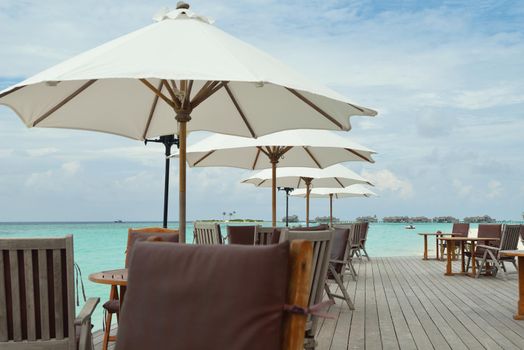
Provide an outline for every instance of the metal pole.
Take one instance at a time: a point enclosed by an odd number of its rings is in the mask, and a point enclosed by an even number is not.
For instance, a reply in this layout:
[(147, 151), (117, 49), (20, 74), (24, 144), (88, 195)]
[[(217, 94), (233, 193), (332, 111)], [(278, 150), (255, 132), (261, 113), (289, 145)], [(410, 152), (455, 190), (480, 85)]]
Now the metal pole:
[(288, 201), (289, 197), (289, 193), (293, 191), (295, 189), (288, 187), (278, 187), (278, 190), (281, 191), (285, 191), (286, 195), (286, 227), (290, 226), (288, 224), (289, 212), (288, 207), (289, 209)]

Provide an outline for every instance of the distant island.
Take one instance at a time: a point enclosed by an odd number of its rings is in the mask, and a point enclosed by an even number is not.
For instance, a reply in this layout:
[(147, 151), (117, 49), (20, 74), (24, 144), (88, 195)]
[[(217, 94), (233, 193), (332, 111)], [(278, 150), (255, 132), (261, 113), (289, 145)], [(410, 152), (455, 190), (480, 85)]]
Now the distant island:
[(378, 221), (378, 219), (376, 215), (372, 216), (361, 216), (356, 218), (356, 222), (362, 222), (377, 223)]
[[(291, 215), (289, 216), (288, 217), (288, 222), (293, 223), (299, 222), (299, 217), (296, 215)], [(282, 219), (282, 222), (286, 222), (286, 218), (285, 215)]]
[[(329, 216), (324, 216), (320, 217), (316, 217), (315, 219), (315, 222), (322, 223), (329, 223), (331, 219)], [(333, 217), (332, 220), (335, 223), (341, 222), (339, 218)]]
[[(384, 217), (383, 220), (384, 223), (456, 223), (461, 221), (459, 219), (451, 216), (442, 216), (431, 218), (433, 219), (423, 216), (412, 217), (404, 216), (392, 216), (388, 217)], [(491, 223), (496, 222), (496, 219), (492, 218), (488, 215), (481, 216), (466, 217), (462, 220), (466, 223)]]

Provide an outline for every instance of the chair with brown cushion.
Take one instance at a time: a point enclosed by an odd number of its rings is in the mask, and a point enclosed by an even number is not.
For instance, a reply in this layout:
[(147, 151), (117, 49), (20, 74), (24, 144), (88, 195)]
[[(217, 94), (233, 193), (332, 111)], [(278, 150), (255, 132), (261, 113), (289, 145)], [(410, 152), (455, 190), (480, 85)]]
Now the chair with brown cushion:
[[(344, 284), (344, 272), (350, 263), (348, 258), (349, 254), (348, 243), (350, 232), (349, 228), (335, 228), (332, 243), (329, 266), (325, 288), (326, 293), (333, 302), (335, 297), (336, 298), (344, 300), (347, 304), (350, 310), (354, 310), (355, 308)], [(331, 291), (329, 285), (328, 281), (334, 281), (338, 286), (342, 294), (343, 295), (336, 294)]]
[(500, 242), (499, 248), (497, 247), (486, 245), (478, 245), (476, 249), (481, 249), (484, 251), (476, 277), (478, 278), (482, 272), (487, 271), (487, 263), (492, 263), (491, 270), (494, 276), (498, 273), (499, 269), (501, 271), (504, 279), (505, 277), (506, 270), (504, 262), (511, 262), (517, 270), (517, 267), (515, 257), (503, 256), (499, 253), (504, 250), (516, 250), (518, 246), (520, 235), (522, 225), (505, 225)]
[(219, 245), (223, 244), (223, 238), (222, 238), (220, 225), (217, 223), (195, 221), (193, 225), (194, 225), (194, 244), (205, 245)]
[[(502, 234), (502, 224), (478, 224), (478, 232), (477, 237), (482, 238), (496, 238), (500, 239)], [(477, 246), (474, 253), (476, 259), (476, 263), (478, 266), (479, 260), (483, 257), (485, 250), (484, 246), (479, 247)], [(465, 255), (467, 258), (466, 271), (470, 271), (469, 270), (471, 262), (472, 251), (466, 251)], [(501, 241), (491, 241), (486, 244), (492, 247), (498, 247)]]
[[(129, 263), (130, 253), (135, 243), (142, 241), (158, 241), (175, 243), (179, 243), (179, 230), (156, 227), (149, 227), (145, 228), (128, 228), (128, 236), (125, 254), (126, 254), (125, 261), (125, 266), (127, 269)], [(118, 314), (120, 311), (120, 301), (117, 294), (117, 299), (110, 300), (104, 303), (103, 307), (105, 311), (104, 319), (105, 323), (104, 330), (104, 336), (102, 342), (104, 349), (107, 348), (110, 341), (115, 341), (116, 337), (111, 335), (111, 327), (113, 314)]]
[[(468, 237), (469, 233), (470, 225), (469, 223), (453, 223), (452, 230), (451, 229), (452, 236), (457, 237)], [(440, 256), (443, 257), (446, 253), (446, 241), (440, 241)], [(458, 246), (457, 249), (459, 248)]]
[(348, 270), (354, 280), (356, 280), (357, 274), (356, 270), (353, 264), (353, 256), (356, 255), (360, 248), (360, 238), (355, 228), (355, 224), (341, 224), (333, 226), (336, 229), (347, 229), (349, 233), (347, 244), (346, 253), (347, 251), (346, 259), (347, 263), (345, 269)]
[(366, 257), (369, 262), (370, 258), (366, 250), (366, 245), (369, 226), (369, 222), (362, 222), (357, 224), (357, 226), (359, 226), (358, 230), (359, 234), (359, 249), (364, 253), (360, 255), (363, 255)]
[[(334, 232), (332, 229), (323, 231), (300, 231), (283, 229), (280, 236), (280, 242), (299, 240), (307, 240), (313, 243), (313, 252), (312, 273), (308, 307), (319, 304), (322, 300), (325, 282), (327, 277), (331, 249)], [(306, 349), (314, 348), (316, 345), (315, 337), (318, 323), (318, 316), (310, 315), (306, 324), (305, 345)]]
[(147, 242), (141, 242), (135, 245), (129, 268), (126, 304), (122, 311), (118, 333), (116, 350), (171, 349), (284, 350), (298, 350), (303, 348), (306, 315), (285, 311), (287, 310), (306, 310), (311, 273), (312, 244), (306, 240), (275, 245), (259, 246), (227, 245), (170, 245)]
[(73, 237), (69, 235), (61, 238), (18, 238), (0, 239), (0, 349), (11, 350), (31, 349), (50, 350), (91, 350), (93, 345), (91, 331), (91, 316), (99, 301), (99, 298), (89, 298), (75, 319), (75, 303)]
[(239, 226), (227, 225), (227, 239), (229, 244), (254, 245), (256, 240), (258, 226), (250, 225), (252, 226)]

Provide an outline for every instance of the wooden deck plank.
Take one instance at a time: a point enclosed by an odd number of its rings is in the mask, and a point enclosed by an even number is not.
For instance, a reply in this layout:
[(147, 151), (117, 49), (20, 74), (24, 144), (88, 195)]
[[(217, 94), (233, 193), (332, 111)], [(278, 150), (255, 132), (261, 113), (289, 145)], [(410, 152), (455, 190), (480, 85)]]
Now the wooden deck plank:
[[(517, 321), (512, 318), (517, 305), (517, 287), (516, 274), (509, 274), (506, 282), (500, 278), (486, 277), (475, 279), (463, 276), (444, 277), (445, 261), (422, 261), (420, 257), (390, 257), (358, 262), (355, 258), (355, 266), (358, 271), (357, 282), (348, 278), (345, 282), (349, 294), (353, 299), (357, 310), (352, 312), (342, 300), (336, 300), (336, 304), (330, 307), (329, 312), (335, 319), (320, 320), (317, 332), (318, 350), (377, 349), (524, 349), (524, 321)], [(101, 349), (101, 332), (97, 331), (94, 338), (95, 349)], [(332, 289), (338, 293), (338, 286), (332, 283)], [(456, 272), (459, 268), (459, 264), (455, 261), (454, 266)]]

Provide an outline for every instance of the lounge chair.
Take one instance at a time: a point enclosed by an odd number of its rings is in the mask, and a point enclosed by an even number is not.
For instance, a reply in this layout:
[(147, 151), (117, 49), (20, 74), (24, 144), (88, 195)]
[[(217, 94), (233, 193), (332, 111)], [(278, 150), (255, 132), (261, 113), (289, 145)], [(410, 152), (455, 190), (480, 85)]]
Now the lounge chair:
[(32, 349), (49, 350), (91, 350), (93, 346), (91, 330), (91, 316), (99, 301), (99, 298), (89, 298), (76, 318), (75, 313), (74, 261), (73, 256), (73, 237), (69, 235), (62, 238), (30, 238), (0, 239), (0, 349), (11, 350)]
[(491, 270), (495, 277), (499, 270), (502, 271), (503, 277), (505, 278), (506, 269), (504, 263), (505, 262), (511, 262), (517, 270), (515, 257), (505, 256), (501, 256), (500, 252), (504, 250), (516, 250), (518, 246), (520, 233), (522, 225), (505, 225), (502, 235), (499, 247), (497, 247), (486, 245), (478, 245), (477, 248), (484, 251), (476, 277), (478, 278), (482, 272), (487, 271), (487, 263), (492, 263)]
[[(482, 238), (501, 238), (502, 232), (502, 224), (478, 224), (478, 232), (477, 237)], [(470, 266), (471, 262), (471, 255), (475, 253), (476, 263), (478, 267), (479, 260), (483, 257), (485, 249), (484, 247), (480, 246), (479, 248), (477, 244), (475, 252), (467, 251), (465, 253), (466, 258), (467, 256), (466, 272), (469, 271)], [(486, 245), (493, 247), (499, 247), (500, 241), (495, 242), (490, 242)]]
[[(299, 240), (307, 240), (313, 243), (313, 251), (312, 274), (310, 292), (308, 306), (310, 307), (322, 302), (323, 292), (329, 265), (330, 254), (334, 231), (335, 230), (315, 231), (291, 231), (287, 229), (283, 229), (280, 236), (280, 242)], [(305, 348), (310, 349), (315, 348), (316, 344), (315, 337), (317, 329), (318, 317), (314, 315), (310, 315), (306, 324), (305, 339)]]
[[(327, 279), (325, 285), (325, 291), (329, 298), (334, 302), (334, 298), (343, 299), (347, 304), (350, 310), (354, 310), (355, 308), (344, 284), (344, 272), (347, 268), (352, 269), (351, 261), (349, 259), (348, 241), (350, 234), (350, 230), (347, 228), (335, 228), (332, 243)], [(343, 295), (336, 294), (331, 291), (328, 283), (330, 280), (335, 282), (338, 286), (342, 294)], [(356, 276), (352, 274), (354, 280)]]
[[(149, 227), (145, 228), (139, 228), (135, 229), (131, 228), (128, 229), (128, 236), (125, 254), (125, 267), (128, 267), (130, 252), (135, 243), (141, 241), (159, 241), (175, 243), (179, 243), (179, 231), (171, 229), (156, 227)], [(120, 311), (120, 299), (112, 299), (114, 300), (109, 300), (103, 304), (104, 312), (104, 335), (102, 341), (103, 348), (107, 348), (110, 341), (115, 341), (117, 336), (111, 336), (111, 329), (113, 314), (118, 314)]]
[(312, 255), (312, 244), (306, 240), (276, 245), (259, 246), (225, 245), (172, 245), (142, 242), (135, 245), (129, 269), (126, 305), (122, 310), (116, 346), (117, 350), (170, 349), (285, 350), (298, 350), (303, 348)]
[(349, 224), (347, 225), (335, 225), (334, 228), (337, 229), (347, 229), (349, 233), (346, 250), (346, 257), (345, 259), (347, 262), (345, 269), (349, 271), (354, 281), (357, 277), (357, 273), (354, 267), (353, 262), (353, 256), (357, 255), (356, 251), (358, 251), (360, 247), (360, 239), (356, 233), (354, 229), (354, 224)]
[[(469, 233), (470, 224), (468, 223), (453, 223), (452, 229), (451, 232), (453, 237), (468, 237)], [(440, 255), (442, 259), (446, 253), (446, 241), (439, 241)], [(460, 248), (458, 245), (457, 249)]]
[(219, 245), (223, 244), (223, 239), (221, 235), (221, 231), (219, 223), (212, 223), (195, 221), (194, 224), (194, 243), (202, 245)]
[(233, 226), (227, 225), (227, 239), (229, 244), (253, 245), (255, 245), (257, 230), (258, 226)]

